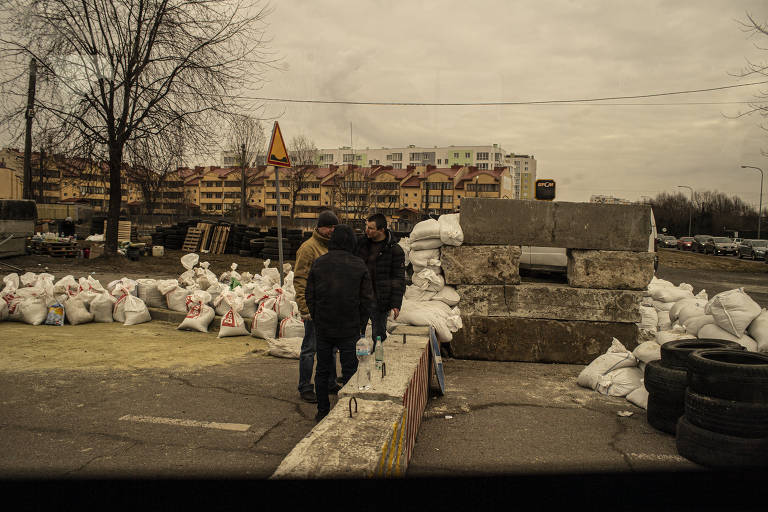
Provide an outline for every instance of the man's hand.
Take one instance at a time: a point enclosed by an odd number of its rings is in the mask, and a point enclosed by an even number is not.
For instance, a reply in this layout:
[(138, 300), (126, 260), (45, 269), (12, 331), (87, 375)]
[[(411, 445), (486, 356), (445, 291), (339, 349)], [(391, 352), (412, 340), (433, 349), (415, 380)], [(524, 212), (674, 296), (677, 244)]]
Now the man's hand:
[(393, 320), (395, 320), (398, 318), (400, 309), (398, 308), (393, 308), (392, 310), (393, 316)]
[(311, 315), (309, 314), (302, 314), (301, 316), (301, 320), (304, 322), (311, 320)]

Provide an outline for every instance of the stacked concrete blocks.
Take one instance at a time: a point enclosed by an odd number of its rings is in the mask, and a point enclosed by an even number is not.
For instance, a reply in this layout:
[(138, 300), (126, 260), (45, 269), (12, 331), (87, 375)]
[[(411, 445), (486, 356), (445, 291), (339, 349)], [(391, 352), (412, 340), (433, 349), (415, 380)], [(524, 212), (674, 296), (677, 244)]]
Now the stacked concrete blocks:
[[(441, 254), (446, 282), (457, 286), (464, 327), (453, 337), (452, 350), (457, 357), (470, 359), (587, 364), (608, 349), (614, 336), (631, 349), (637, 344), (639, 309), (642, 291), (653, 277), (653, 254), (648, 252), (651, 230), (651, 207), (639, 205), (610, 205), (579, 203), (555, 203), (479, 198), (468, 198), (462, 201), (461, 227), (464, 233), (464, 246), (444, 247)], [(568, 284), (521, 283), (519, 272), (520, 246), (567, 248), (568, 259)]]

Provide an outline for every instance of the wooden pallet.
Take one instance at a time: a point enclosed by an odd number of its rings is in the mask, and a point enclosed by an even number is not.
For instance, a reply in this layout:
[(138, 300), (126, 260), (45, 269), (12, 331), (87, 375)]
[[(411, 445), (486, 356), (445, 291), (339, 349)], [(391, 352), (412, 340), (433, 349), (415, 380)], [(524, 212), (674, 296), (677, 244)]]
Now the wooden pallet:
[(200, 246), (201, 236), (202, 232), (201, 228), (189, 227), (187, 233), (182, 249), (185, 252), (196, 252)]
[(226, 247), (228, 237), (230, 230), (230, 226), (216, 226), (214, 230), (213, 235), (211, 242), (210, 251), (211, 254), (223, 254)]
[(79, 250), (76, 243), (68, 242), (56, 242), (36, 241), (32, 241), (31, 247), (33, 254), (54, 256), (55, 257), (75, 257)]
[[(129, 243), (131, 240), (131, 235), (132, 231), (131, 226), (131, 221), (118, 221), (118, 242), (128, 241)], [(107, 219), (104, 222), (104, 233), (106, 236), (107, 226)]]
[(201, 230), (201, 233), (199, 249), (201, 251), (206, 250), (210, 251), (210, 248), (213, 231), (212, 227), (214, 227), (209, 223), (204, 223), (202, 222), (197, 224), (197, 228)]

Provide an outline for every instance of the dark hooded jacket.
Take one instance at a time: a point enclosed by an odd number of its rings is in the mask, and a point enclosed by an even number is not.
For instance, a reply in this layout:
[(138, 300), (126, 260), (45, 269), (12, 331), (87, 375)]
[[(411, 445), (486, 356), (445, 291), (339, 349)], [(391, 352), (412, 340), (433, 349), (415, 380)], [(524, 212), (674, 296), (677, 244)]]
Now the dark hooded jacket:
[[(376, 308), (380, 311), (388, 311), (394, 308), (400, 309), (406, 286), (405, 281), (404, 251), (398, 243), (400, 239), (387, 229), (385, 238), (379, 249), (375, 262), (375, 273), (371, 276), (376, 302)], [(355, 253), (366, 262), (374, 245), (368, 237), (364, 235), (358, 239), (358, 246)]]
[(366, 265), (360, 258), (354, 255), (356, 244), (354, 231), (348, 225), (337, 225), (328, 244), (328, 252), (314, 260), (308, 276), (305, 294), (306, 302), (318, 336), (325, 338), (354, 338), (364, 331), (373, 301), (373, 290)]

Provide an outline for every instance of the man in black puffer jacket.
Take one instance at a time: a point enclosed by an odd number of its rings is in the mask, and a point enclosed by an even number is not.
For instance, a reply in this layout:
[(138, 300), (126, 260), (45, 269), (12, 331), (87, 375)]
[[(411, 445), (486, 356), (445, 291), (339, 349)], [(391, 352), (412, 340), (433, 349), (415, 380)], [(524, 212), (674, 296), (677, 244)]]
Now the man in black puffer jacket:
[(365, 329), (374, 297), (370, 278), (365, 264), (354, 254), (356, 243), (354, 231), (348, 225), (336, 225), (329, 242), (327, 253), (315, 259), (308, 274), (305, 295), (307, 306), (316, 331), (317, 359), (315, 386), (318, 403), (318, 412), (315, 419), (319, 421), (328, 414), (330, 408), (328, 382), (331, 369), (335, 363), (333, 348), (338, 348), (342, 370), (342, 379), (346, 383), (357, 370), (356, 343)]
[(397, 319), (400, 310), (405, 289), (405, 283), (404, 252), (398, 243), (399, 239), (387, 228), (387, 219), (382, 213), (370, 215), (367, 219), (365, 236), (359, 239), (356, 253), (365, 263), (371, 277), (376, 302), (371, 312), (372, 336), (375, 345), (377, 336), (383, 341), (387, 338), (386, 324), (389, 311), (393, 311), (393, 318)]

